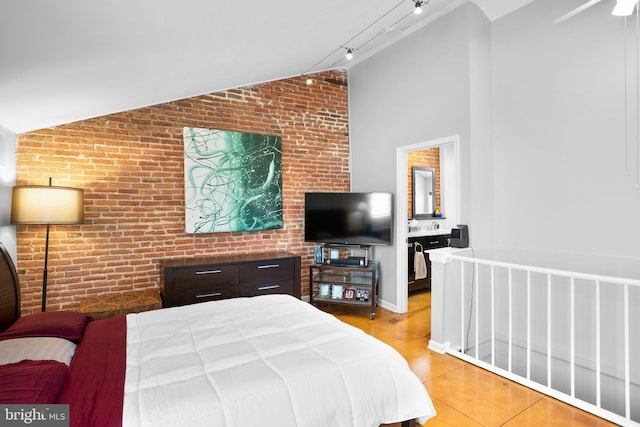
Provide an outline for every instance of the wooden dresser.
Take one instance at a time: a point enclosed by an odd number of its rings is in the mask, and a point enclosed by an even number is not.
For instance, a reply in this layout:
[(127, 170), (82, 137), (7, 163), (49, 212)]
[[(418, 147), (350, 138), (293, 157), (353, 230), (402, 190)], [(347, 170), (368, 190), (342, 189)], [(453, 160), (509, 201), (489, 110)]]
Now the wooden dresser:
[(161, 285), (164, 307), (177, 306), (218, 299), (253, 296), (271, 293), (285, 293), (301, 298), (300, 266), (301, 257), (283, 252), (249, 254), (190, 258), (176, 258), (161, 260)]

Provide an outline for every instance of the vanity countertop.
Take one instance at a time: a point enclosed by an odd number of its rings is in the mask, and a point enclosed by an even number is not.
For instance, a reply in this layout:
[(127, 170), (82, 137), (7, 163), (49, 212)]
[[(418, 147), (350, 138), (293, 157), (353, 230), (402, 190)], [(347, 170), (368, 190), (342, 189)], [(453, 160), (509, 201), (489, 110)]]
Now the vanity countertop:
[(449, 229), (439, 229), (435, 230), (423, 230), (408, 232), (407, 235), (408, 238), (415, 237), (431, 236), (442, 235), (447, 235), (451, 234), (451, 230)]

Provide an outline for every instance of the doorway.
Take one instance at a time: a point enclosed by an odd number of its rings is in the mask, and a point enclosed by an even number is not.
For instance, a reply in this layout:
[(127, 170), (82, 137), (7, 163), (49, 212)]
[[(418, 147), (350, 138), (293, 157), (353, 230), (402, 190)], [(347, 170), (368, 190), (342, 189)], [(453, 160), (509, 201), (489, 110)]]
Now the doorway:
[(408, 288), (407, 284), (408, 272), (408, 253), (407, 249), (408, 235), (408, 202), (409, 198), (408, 189), (408, 154), (413, 151), (424, 150), (437, 147), (441, 147), (441, 156), (445, 157), (447, 166), (442, 168), (441, 199), (441, 209), (449, 224), (455, 225), (459, 223), (459, 175), (460, 171), (459, 162), (459, 135), (398, 147), (396, 151), (396, 184), (395, 211), (397, 216), (395, 238), (397, 273), (396, 281), (397, 285), (397, 308), (400, 313), (406, 313), (408, 309)]

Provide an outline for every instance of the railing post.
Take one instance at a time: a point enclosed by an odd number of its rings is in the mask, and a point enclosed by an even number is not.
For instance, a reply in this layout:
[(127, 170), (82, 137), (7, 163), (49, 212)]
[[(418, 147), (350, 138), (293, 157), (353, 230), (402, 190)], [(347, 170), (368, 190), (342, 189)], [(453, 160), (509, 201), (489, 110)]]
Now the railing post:
[(451, 313), (455, 312), (454, 304), (458, 302), (450, 297), (447, 300), (446, 295), (449, 289), (453, 289), (454, 283), (445, 283), (446, 276), (445, 271), (452, 262), (450, 249), (438, 249), (430, 251), (429, 258), (431, 262), (431, 295), (432, 299), (431, 316), (431, 335), (428, 346), (432, 350), (442, 354), (446, 353), (449, 350), (451, 337), (447, 335), (446, 330), (447, 324), (451, 324)]
[(496, 308), (495, 299), (495, 290), (494, 271), (494, 267), (495, 266), (491, 265), (491, 350), (492, 356), (491, 361), (491, 365), (495, 367), (495, 312)]
[(602, 404), (601, 401), (602, 396), (601, 393), (601, 284), (598, 279), (596, 282), (596, 343), (596, 406), (600, 409)]
[(461, 296), (460, 301), (460, 330), (461, 352), (466, 355), (466, 351), (465, 332), (464, 334), (465, 326), (465, 303), (464, 305), (465, 297), (464, 286), (465, 282), (464, 267), (464, 260), (461, 264), (461, 269), (460, 276), (461, 274), (460, 291)]
[(513, 307), (512, 284), (512, 270), (510, 267), (508, 270), (508, 327), (508, 372), (512, 372), (512, 361), (513, 339)]
[(575, 397), (575, 330), (575, 278), (571, 276), (570, 285), (570, 377), (571, 397)]
[(551, 360), (552, 362), (551, 353), (551, 329), (552, 331), (551, 324), (551, 274), (547, 274), (547, 387), (552, 388), (551, 377)]
[(630, 381), (630, 330), (629, 323), (630, 319), (629, 316), (629, 285), (624, 285), (624, 347), (625, 369), (625, 409), (626, 419), (631, 420), (631, 404)]
[(474, 269), (474, 273), (472, 277), (472, 289), (473, 287), (473, 282), (475, 279), (475, 295), (474, 299), (475, 303), (475, 321), (476, 325), (475, 332), (475, 357), (480, 360), (479, 337), (480, 331), (479, 316), (479, 312), (480, 308), (479, 303), (479, 291), (480, 283), (478, 262), (473, 264)]
[(527, 290), (527, 340), (526, 359), (527, 375), (527, 379), (530, 380), (531, 378), (531, 272), (527, 269), (527, 280), (526, 284)]

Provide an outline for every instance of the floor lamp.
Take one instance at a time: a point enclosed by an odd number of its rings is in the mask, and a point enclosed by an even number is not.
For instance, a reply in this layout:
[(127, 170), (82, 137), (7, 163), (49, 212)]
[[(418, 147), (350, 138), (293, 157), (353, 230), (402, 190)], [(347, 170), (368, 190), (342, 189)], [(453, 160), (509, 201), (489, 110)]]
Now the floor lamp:
[(49, 235), (50, 225), (68, 225), (82, 223), (84, 218), (83, 197), (83, 190), (78, 188), (54, 186), (51, 185), (51, 178), (49, 178), (49, 186), (28, 185), (12, 187), (11, 223), (18, 225), (46, 225), (46, 236), (42, 291), (42, 312), (46, 310), (46, 299)]

